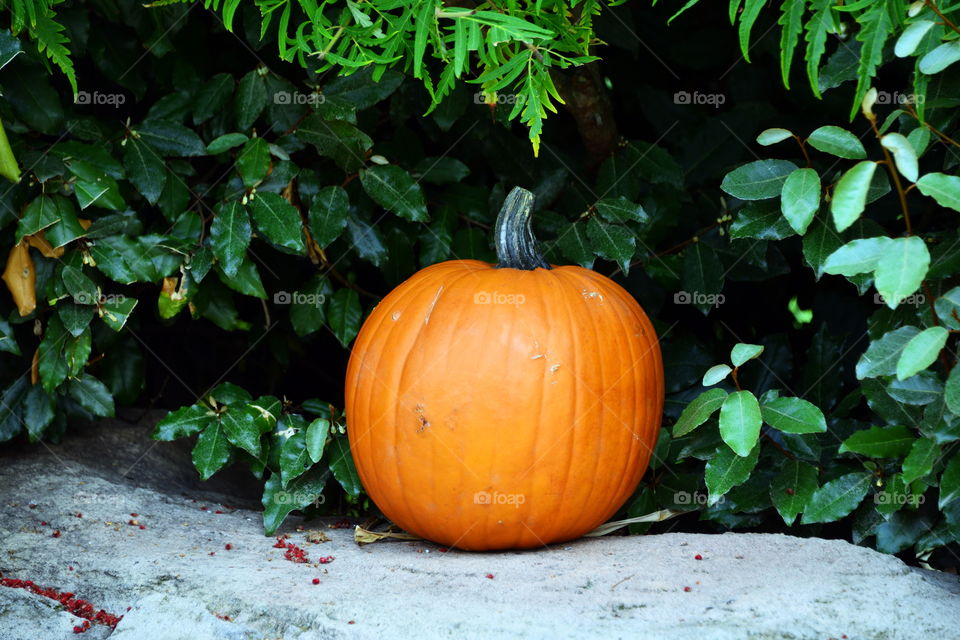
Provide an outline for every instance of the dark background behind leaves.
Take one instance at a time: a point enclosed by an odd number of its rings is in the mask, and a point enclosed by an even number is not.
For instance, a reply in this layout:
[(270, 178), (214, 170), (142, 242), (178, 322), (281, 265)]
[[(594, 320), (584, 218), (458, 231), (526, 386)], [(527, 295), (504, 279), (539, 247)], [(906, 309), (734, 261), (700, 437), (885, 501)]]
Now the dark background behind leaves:
[[(829, 433), (796, 436), (769, 429), (755, 467), (716, 504), (704, 504), (711, 471), (741, 463), (719, 437), (715, 416), (693, 433), (672, 440), (665, 428), (653, 466), (625, 513), (635, 516), (665, 507), (697, 510), (653, 529), (788, 531), (771, 502), (770, 485), (791, 469), (809, 491), (845, 476), (860, 497), (897, 473), (906, 450), (870, 457), (838, 454), (838, 444), (856, 432), (890, 422), (915, 431), (925, 409), (895, 401), (877, 379), (857, 380), (855, 365), (869, 343), (901, 325), (929, 326), (916, 307), (884, 310), (867, 285), (859, 291), (837, 275), (816, 279), (802, 241), (780, 217), (777, 200), (740, 201), (719, 189), (726, 173), (762, 157), (805, 163), (792, 140), (764, 149), (754, 139), (766, 127), (786, 127), (804, 136), (823, 124), (846, 126), (863, 139), (871, 159), (882, 157), (865, 119), (848, 122), (857, 71), (856, 42), (830, 38), (819, 101), (801, 84), (802, 64), (794, 62), (794, 91), (781, 88), (775, 11), (760, 13), (748, 65), (723, 7), (704, 3), (665, 26), (675, 8), (634, 3), (604, 8), (595, 18), (599, 84), (611, 108), (613, 144), (601, 158), (590, 153), (598, 135), (582, 128), (576, 106), (548, 119), (536, 160), (524, 127), (507, 121), (511, 104), (485, 105), (478, 86), (461, 83), (426, 117), (432, 101), (420, 82), (402, 69), (388, 71), (374, 84), (369, 70), (341, 78), (278, 61), (272, 32), (261, 42), (258, 11), (244, 4), (228, 33), (217, 14), (192, 4), (150, 9), (125, 3), (93, 2), (58, 6), (85, 104), (74, 102), (68, 78), (49, 70), (29, 39), (0, 36), (0, 53), (20, 52), (0, 70), (0, 112), (25, 178), (0, 196), (3, 253), (13, 247), (16, 229), (71, 239), (58, 259), (30, 250), (37, 274), (37, 311), (22, 319), (8, 295), (0, 297), (0, 373), (0, 439), (61, 439), (69, 422), (112, 413), (114, 404), (182, 409), (158, 429), (158, 438), (201, 435), (194, 459), (204, 477), (233, 460), (265, 479), (268, 530), (294, 508), (333, 511), (368, 509), (344, 448), (342, 400), (347, 346), (375, 301), (419, 268), (447, 258), (493, 259), (490, 226), (508, 188), (520, 184), (537, 194), (535, 227), (552, 263), (581, 263), (616, 278), (643, 304), (662, 337), (667, 382), (666, 428), (702, 390), (701, 376), (738, 342), (765, 346), (759, 361), (744, 364), (737, 382), (760, 398), (772, 390), (808, 399), (825, 413)], [(959, 434), (941, 436), (942, 451), (921, 508), (884, 512), (871, 497), (821, 524), (795, 524), (790, 533), (851, 538), (880, 549), (954, 567), (959, 500), (937, 505), (937, 478)], [(914, 199), (914, 224), (933, 241), (936, 296), (956, 284), (955, 213)], [(957, 72), (954, 67), (937, 76), (927, 95), (931, 120), (947, 135), (956, 130)], [(887, 192), (843, 238), (903, 234), (896, 195)], [(913, 61), (886, 54), (875, 84), (889, 91), (911, 92)], [(939, 143), (921, 161), (926, 170), (956, 173), (956, 153)], [(850, 163), (819, 155), (815, 164), (827, 184)], [(680, 291), (722, 297), (722, 304), (677, 304)], [(723, 96), (722, 104), (684, 104), (677, 93)], [(34, 326), (43, 330), (38, 385), (30, 385), (31, 358), (41, 343)], [(282, 293), (308, 295), (323, 303), (285, 304)], [(45, 224), (60, 218), (80, 239)], [(309, 507), (321, 490), (338, 498)], [(68, 221), (93, 221), (82, 234)], [(814, 318), (802, 324), (790, 304)], [(888, 103), (875, 108), (882, 120), (893, 108)]]

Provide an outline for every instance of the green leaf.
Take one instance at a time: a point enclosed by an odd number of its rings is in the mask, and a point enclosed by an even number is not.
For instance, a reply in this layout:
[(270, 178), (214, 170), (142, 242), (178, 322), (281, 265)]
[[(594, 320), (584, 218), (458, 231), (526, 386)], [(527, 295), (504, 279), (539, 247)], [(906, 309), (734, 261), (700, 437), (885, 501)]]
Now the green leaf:
[(906, 345), (921, 331), (917, 328), (912, 326), (905, 326), (885, 334), (878, 340), (871, 342), (868, 348), (859, 360), (856, 366), (856, 376), (858, 380), (886, 375), (894, 375), (902, 352)]
[(742, 208), (735, 219), (729, 227), (730, 237), (734, 239), (747, 238), (762, 240), (781, 240), (796, 234), (779, 209), (768, 206), (768, 202), (754, 202), (746, 205)]
[(721, 436), (734, 452), (743, 457), (748, 456), (755, 447), (758, 439), (762, 423), (759, 403), (754, 395), (748, 391), (737, 391), (727, 396), (720, 409), (719, 427)]
[(227, 133), (216, 138), (207, 145), (207, 153), (211, 155), (215, 155), (244, 144), (249, 140), (248, 136), (242, 133)]
[(126, 142), (124, 156), (124, 165), (128, 178), (150, 204), (156, 204), (160, 197), (167, 178), (166, 168), (162, 161), (149, 146), (136, 137), (130, 137)]
[(899, 133), (888, 133), (882, 137), (881, 144), (892, 153), (896, 168), (905, 178), (911, 182), (916, 182), (919, 174), (917, 153), (908, 139)]
[(847, 474), (828, 482), (814, 492), (810, 498), (801, 518), (801, 524), (808, 524), (824, 522), (833, 522), (851, 513), (860, 503), (866, 495), (871, 483), (872, 475), (868, 473), (855, 472)]
[(726, 378), (732, 370), (731, 367), (725, 364), (719, 364), (713, 366), (705, 372), (702, 381), (702, 386), (712, 386), (720, 382)]
[(420, 176), (421, 181), (434, 184), (451, 184), (460, 182), (470, 174), (470, 168), (459, 159), (448, 157), (426, 157), (418, 163), (415, 174)]
[(55, 196), (54, 201), (57, 207), (58, 221), (44, 231), (45, 237), (52, 247), (57, 248), (62, 247), (76, 239), (85, 235), (86, 231), (79, 222), (72, 202), (61, 196)]
[(421, 222), (429, 219), (423, 194), (420, 187), (406, 171), (395, 165), (378, 165), (362, 171), (360, 177), (364, 191), (376, 202), (389, 211), (407, 220)]
[(246, 451), (255, 458), (261, 458), (261, 447), (260, 438), (262, 431), (256, 421), (260, 414), (258, 410), (247, 406), (237, 405), (230, 406), (219, 416), (225, 437), (232, 444)]
[(751, 162), (742, 166), (727, 174), (722, 181), (721, 189), (732, 196), (744, 200), (760, 200), (780, 196), (786, 177), (797, 168), (795, 164), (786, 160), (769, 159)]
[(772, 503), (785, 522), (787, 526), (792, 526), (798, 514), (803, 511), (811, 497), (818, 487), (816, 468), (802, 461), (789, 459), (784, 462), (782, 471), (773, 479), (770, 485), (770, 495)]
[(712, 505), (717, 503), (723, 495), (735, 486), (740, 484), (747, 480), (757, 463), (760, 447), (756, 445), (745, 458), (738, 455), (727, 446), (721, 446), (713, 456), (706, 464), (704, 478), (709, 493), (708, 504)]
[(825, 418), (821, 410), (813, 404), (803, 399), (795, 397), (779, 397), (763, 404), (761, 408), (761, 414), (764, 422), (781, 431), (795, 434), (820, 433), (828, 431)]
[(52, 393), (66, 378), (68, 374), (68, 365), (63, 355), (64, 345), (69, 336), (58, 316), (51, 316), (48, 322), (39, 346), (38, 361), (38, 366), (40, 378), (43, 387), (48, 393)]
[(950, 329), (960, 329), (960, 287), (955, 287), (938, 297), (935, 302), (935, 311), (943, 325)]
[(74, 303), (84, 305), (91, 305), (98, 304), (99, 298), (96, 284), (79, 268), (68, 265), (65, 265), (62, 270), (62, 280), (67, 291), (72, 297)]
[(57, 222), (60, 218), (58, 207), (54, 199), (43, 195), (32, 200), (25, 209), (16, 231), (15, 242), (19, 243), (23, 237), (35, 234)]
[(201, 432), (192, 451), (192, 460), (200, 475), (201, 479), (205, 481), (226, 465), (230, 458), (231, 446), (224, 433), (223, 427), (219, 420), (214, 420)]
[(201, 124), (220, 112), (234, 91), (234, 80), (232, 75), (227, 73), (219, 73), (210, 78), (202, 85), (197, 93), (193, 102), (193, 113), (192, 120), (195, 125)]
[(934, 464), (939, 460), (941, 449), (933, 440), (926, 438), (921, 438), (915, 441), (902, 465), (903, 471), (903, 482), (909, 484), (931, 473)]
[(823, 272), (830, 274), (841, 275), (849, 277), (864, 273), (872, 273), (876, 268), (880, 260), (884, 258), (892, 242), (890, 238), (881, 236), (872, 238), (855, 239), (842, 246), (828, 256), (823, 265)]
[(244, 207), (234, 201), (216, 206), (210, 229), (210, 242), (211, 248), (225, 274), (229, 276), (234, 276), (245, 258), (250, 241), (252, 230), (248, 215)]
[[(324, 326), (326, 319), (324, 305), (332, 289), (326, 277), (318, 275), (312, 278), (304, 288), (292, 295), (284, 293), (291, 303), (290, 310), (290, 320), (297, 335), (302, 337), (311, 334)], [(282, 302), (280, 293), (274, 295), (274, 303)]]
[(764, 130), (757, 136), (756, 141), (763, 146), (769, 146), (790, 138), (794, 135), (791, 131), (781, 128), (770, 128)]
[(898, 360), (896, 368), (896, 375), (898, 380), (904, 380), (929, 367), (934, 362), (945, 345), (950, 333), (943, 327), (936, 326), (928, 328), (911, 338), (904, 347)]
[(234, 109), (236, 116), (237, 128), (241, 131), (248, 131), (267, 105), (268, 93), (264, 79), (256, 69), (244, 75), (240, 81), (238, 89), (234, 99)]
[(350, 173), (356, 172), (363, 167), (366, 153), (373, 145), (373, 141), (365, 134), (351, 124), (337, 120), (326, 121), (314, 114), (306, 118), (297, 129), (297, 136), (304, 141), (315, 146), (320, 155), (332, 158), (341, 168)]
[(960, 212), (960, 177), (948, 175), (941, 173), (928, 173), (915, 182), (918, 189), (922, 194), (933, 198), (941, 206), (950, 208)]
[(189, 157), (206, 155), (206, 147), (194, 131), (176, 122), (165, 120), (149, 120), (142, 123), (136, 131), (142, 141), (146, 142), (163, 156)]
[(855, 432), (844, 441), (839, 448), (838, 453), (850, 452), (864, 455), (874, 458), (899, 458), (904, 456), (908, 453), (916, 438), (909, 428), (901, 426), (891, 426), (889, 427), (873, 427)]
[(311, 422), (306, 431), (306, 447), (311, 460), (315, 463), (319, 462), (323, 454), (330, 428), (330, 421), (325, 418), (318, 418)]
[(216, 420), (216, 415), (210, 408), (200, 404), (182, 407), (170, 413), (157, 423), (152, 434), (153, 439), (163, 441), (170, 441), (180, 438), (196, 435)]
[(715, 250), (710, 246), (702, 242), (695, 242), (686, 252), (684, 257), (681, 281), (685, 290), (675, 295), (675, 302), (687, 304), (693, 302), (705, 316), (713, 306), (722, 303), (721, 291), (724, 283), (724, 270)]
[(630, 264), (636, 250), (636, 240), (634, 235), (626, 226), (609, 224), (600, 220), (596, 217), (591, 217), (587, 224), (587, 235), (594, 253), (600, 258), (614, 262), (619, 265), (625, 274), (629, 273)]
[(894, 54), (898, 57), (906, 57), (914, 54), (918, 45), (926, 33), (936, 24), (930, 20), (919, 20), (919, 21), (909, 24), (900, 35), (895, 45)]
[(785, 0), (781, 6), (781, 16), (777, 22), (782, 26), (780, 47), (781, 55), (781, 74), (784, 85), (788, 90), (790, 86), (789, 78), (792, 60), (794, 56), (794, 52), (803, 28), (802, 20), (805, 12), (806, 0)]
[(960, 453), (952, 455), (953, 456), (944, 469), (940, 479), (939, 488), (939, 496), (938, 505), (941, 510), (948, 504), (954, 500), (960, 497)]
[(930, 255), (926, 245), (922, 238), (914, 236), (893, 239), (889, 244), (886, 255), (878, 263), (875, 272), (875, 286), (889, 308), (893, 309), (919, 289), (928, 270), (930, 262)]
[(918, 67), (921, 72), (928, 75), (937, 74), (960, 59), (960, 41), (955, 40), (942, 44), (920, 58)]
[(278, 194), (266, 192), (259, 192), (249, 205), (251, 215), (259, 230), (269, 240), (276, 245), (301, 254), (305, 252), (305, 247), (302, 229), (302, 223), (299, 212), (284, 198)]
[(23, 400), (23, 420), (30, 441), (35, 442), (40, 439), (44, 431), (54, 419), (56, 414), (56, 403), (55, 396), (46, 392), (40, 385), (32, 385), (27, 392)]
[(811, 16), (807, 23), (805, 39), (807, 46), (805, 55), (807, 74), (812, 92), (818, 98), (822, 97), (819, 87), (819, 73), (820, 61), (825, 51), (828, 34), (833, 31), (833, 23), (832, 10), (833, 0), (810, 0)]
[(265, 484), (262, 502), (264, 509), (263, 516), (265, 535), (272, 536), (291, 512), (295, 510), (304, 508), (319, 501), (329, 473), (318, 468), (313, 468), (290, 483), (285, 490), (281, 485), (281, 478), (279, 473), (272, 473)]
[(86, 364), (91, 352), (92, 344), (91, 333), (89, 329), (85, 329), (79, 336), (69, 338), (65, 341), (64, 348), (63, 357), (66, 363), (68, 376), (76, 376), (81, 372)]
[(850, 227), (861, 215), (865, 207), (868, 193), (877, 164), (871, 161), (862, 161), (844, 173), (836, 185), (831, 203), (831, 211), (836, 229), (841, 232)]
[(731, 360), (734, 367), (739, 367), (748, 361), (756, 358), (760, 356), (764, 349), (763, 345), (759, 345), (743, 343), (738, 343), (731, 349)]
[(88, 374), (83, 374), (70, 380), (68, 384), (68, 393), (83, 407), (97, 416), (112, 417), (116, 414), (113, 397), (108, 388), (99, 380)]
[(559, 231), (555, 244), (560, 250), (565, 258), (585, 268), (592, 268), (595, 261), (595, 255), (590, 245), (586, 229), (587, 225), (582, 222), (575, 222)]
[(357, 255), (378, 267), (387, 260), (389, 254), (377, 229), (358, 217), (350, 216), (347, 222), (347, 227), (349, 242)]
[(677, 438), (690, 433), (709, 419), (711, 415), (719, 409), (727, 396), (727, 392), (719, 387), (702, 393), (685, 407), (673, 428), (673, 436)]
[[(10, 353), (17, 356), (21, 355), (21, 351), (9, 323), (0, 317), (0, 352)], [(63, 313), (63, 309), (73, 305), (63, 304), (59, 305), (62, 319)], [(75, 333), (71, 331), (72, 335), (76, 335), (84, 329), (82, 328)], [(67, 326), (66, 322), (63, 323)]]
[(342, 288), (333, 294), (328, 303), (327, 315), (331, 330), (344, 347), (348, 347), (359, 331), (362, 315), (358, 294), (355, 290), (348, 288)]
[(819, 175), (814, 169), (802, 168), (794, 171), (788, 176), (783, 185), (781, 195), (781, 207), (783, 215), (795, 232), (805, 234), (819, 207), (821, 186)]
[(308, 226), (314, 240), (320, 248), (324, 249), (340, 236), (346, 227), (349, 210), (349, 198), (347, 193), (341, 186), (327, 186), (318, 191), (310, 205), (308, 213)]
[(903, 380), (892, 379), (886, 388), (886, 393), (892, 398), (898, 402), (909, 405), (921, 406), (929, 404), (941, 398), (944, 391), (944, 385), (933, 372), (927, 371)]
[(227, 275), (218, 264), (218, 272), (222, 282), (235, 291), (250, 296), (266, 300), (267, 295), (262, 283), (256, 264), (251, 259), (245, 259), (241, 264), (236, 273), (232, 276)]
[(886, 5), (882, 3), (870, 3), (870, 7), (857, 17), (860, 28), (856, 35), (856, 39), (863, 43), (860, 52), (858, 68), (858, 82), (850, 114), (851, 121), (859, 113), (863, 99), (870, 87), (878, 66), (882, 63), (884, 46), (893, 28), (890, 17), (891, 13)]
[(349, 443), (347, 437), (334, 437), (330, 443), (330, 468), (333, 474), (348, 496), (354, 498), (358, 497), (362, 491), (362, 486), (353, 459)]
[(859, 139), (852, 133), (840, 127), (828, 125), (814, 130), (806, 140), (809, 145), (818, 150), (844, 159), (863, 159), (867, 157), (865, 149)]
[(98, 312), (101, 318), (107, 326), (117, 332), (122, 330), (138, 301), (133, 298), (120, 296), (110, 298), (98, 307)]
[[(304, 421), (301, 419), (295, 422), (301, 426), (285, 440), (281, 446), (279, 460), (281, 475), (281, 485), (287, 487), (292, 480), (300, 476), (310, 467), (311, 463), (306, 444), (306, 430)], [(283, 419), (289, 424), (290, 416)]]
[(744, 0), (744, 7), (739, 17), (738, 33), (739, 37), (740, 48), (745, 61), (750, 62), (749, 52), (750, 48), (750, 35), (752, 28), (762, 9), (766, 4), (766, 0)]
[(268, 143), (262, 138), (253, 138), (246, 142), (237, 159), (236, 166), (245, 186), (249, 188), (255, 186), (265, 179), (270, 169), (270, 151)]
[(622, 196), (616, 198), (610, 198), (598, 200), (595, 205), (598, 213), (606, 220), (613, 223), (625, 223), (630, 222), (647, 223), (650, 217), (641, 205), (631, 202)]

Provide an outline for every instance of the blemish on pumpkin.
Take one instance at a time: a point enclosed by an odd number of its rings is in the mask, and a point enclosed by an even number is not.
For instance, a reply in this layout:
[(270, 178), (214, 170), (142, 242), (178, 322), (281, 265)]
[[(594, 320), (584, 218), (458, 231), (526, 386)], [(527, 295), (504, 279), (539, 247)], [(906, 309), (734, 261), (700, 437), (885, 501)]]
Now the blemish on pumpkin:
[(391, 315), (391, 317), (394, 322), (398, 321), (401, 315), (401, 311), (394, 311)]
[(424, 325), (428, 324), (431, 315), (435, 307), (444, 288), (442, 284), (437, 291), (434, 297), (427, 310), (424, 320)]
[(417, 413), (417, 417), (420, 424), (417, 430), (417, 433), (421, 433), (432, 425), (423, 413), (424, 409), (424, 405), (418, 403), (415, 408), (415, 412)]
[(532, 355), (531, 359), (537, 359), (544, 358), (545, 356), (545, 354), (537, 354), (533, 356)]
[(596, 291), (589, 291), (585, 289), (581, 293), (585, 299), (596, 299), (601, 302), (603, 301), (603, 295)]
[(554, 366), (553, 364), (550, 368), (551, 373), (555, 373), (559, 370), (560, 366), (559, 364), (555, 364)]

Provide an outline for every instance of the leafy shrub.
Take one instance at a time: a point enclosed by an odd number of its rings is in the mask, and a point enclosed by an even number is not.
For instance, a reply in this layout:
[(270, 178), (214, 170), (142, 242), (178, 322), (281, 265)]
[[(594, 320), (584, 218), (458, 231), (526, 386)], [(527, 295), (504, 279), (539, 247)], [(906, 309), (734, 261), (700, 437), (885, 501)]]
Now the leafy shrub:
[[(374, 2), (305, 10), (307, 3), (227, 0), (157, 6), (32, 4), (62, 30), (34, 20), (21, 2), (11, 8), (13, 33), (0, 36), (0, 111), (13, 150), (0, 143), (0, 174), (20, 181), (1, 195), (0, 224), (9, 296), (0, 297), (0, 439), (58, 440), (71, 420), (113, 415), (116, 403), (182, 405), (156, 426), (156, 439), (195, 437), (194, 461), (203, 478), (234, 462), (264, 479), (265, 528), (272, 533), (288, 513), (367, 508), (349, 453), (339, 402), (346, 354), (366, 310), (416, 269), (449, 258), (493, 259), (489, 229), (506, 189), (518, 183), (537, 193), (536, 231), (553, 263), (579, 263), (616, 276), (656, 320), (664, 349), (668, 391), (665, 424), (650, 473), (625, 511), (634, 516), (664, 508), (693, 511), (683, 526), (775, 530), (844, 537), (932, 562), (960, 536), (960, 403), (954, 333), (959, 330), (957, 126), (957, 7), (865, 1), (844, 6), (789, 0), (773, 10), (753, 0), (724, 7), (692, 3), (667, 27), (678, 7), (607, 3), (512, 3), (456, 9), (432, 3)], [(805, 72), (811, 89), (776, 87)], [(568, 114), (542, 119), (562, 99)], [(802, 48), (806, 70), (789, 63)]]

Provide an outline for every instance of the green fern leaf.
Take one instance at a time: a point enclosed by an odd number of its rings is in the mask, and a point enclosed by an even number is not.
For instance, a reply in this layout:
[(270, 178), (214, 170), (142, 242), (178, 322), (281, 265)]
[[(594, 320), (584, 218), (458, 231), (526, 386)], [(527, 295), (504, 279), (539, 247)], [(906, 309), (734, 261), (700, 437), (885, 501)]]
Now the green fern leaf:
[(821, 97), (819, 86), (819, 71), (820, 61), (825, 51), (827, 36), (833, 28), (833, 22), (831, 12), (831, 0), (813, 0), (811, 4), (813, 14), (807, 23), (805, 39), (807, 46), (805, 55), (807, 74), (812, 91), (817, 98)]
[(68, 78), (74, 94), (77, 95), (78, 90), (73, 62), (70, 58), (70, 52), (65, 45), (69, 43), (69, 38), (62, 33), (65, 27), (55, 21), (53, 12), (49, 11), (38, 15), (36, 21), (35, 27), (30, 30), (31, 37), (35, 39), (39, 51), (46, 54), (51, 61), (55, 63)]
[(782, 26), (780, 47), (781, 51), (781, 71), (784, 85), (788, 90), (790, 87), (789, 80), (790, 70), (794, 53), (802, 28), (802, 22), (805, 6), (805, 0), (785, 0), (781, 8), (782, 13), (778, 23)]
[(860, 30), (857, 36), (857, 40), (863, 43), (861, 50), (858, 68), (858, 82), (850, 117), (851, 121), (856, 116), (860, 109), (861, 102), (871, 85), (872, 80), (876, 73), (877, 66), (881, 63), (883, 47), (890, 35), (893, 27), (887, 10), (886, 3), (878, 2), (871, 8), (859, 16), (857, 20), (860, 25)]
[(749, 45), (750, 35), (755, 22), (758, 17), (761, 10), (766, 5), (766, 0), (746, 0), (743, 11), (740, 17), (738, 32), (739, 36), (739, 41), (744, 60), (749, 63), (750, 62), (749, 51)]

